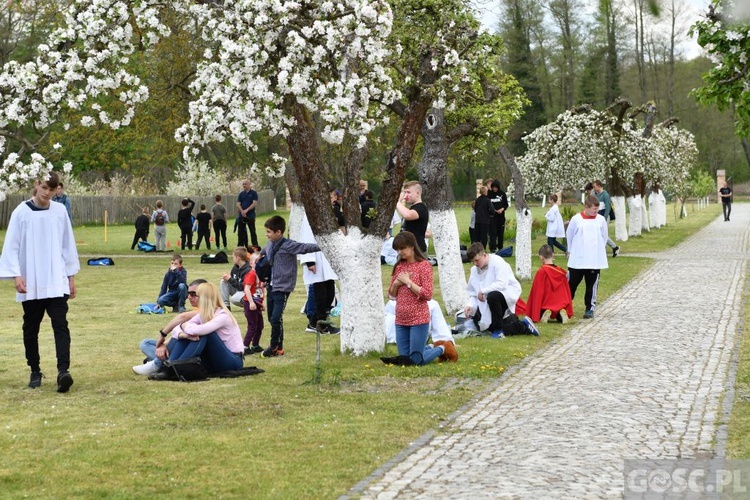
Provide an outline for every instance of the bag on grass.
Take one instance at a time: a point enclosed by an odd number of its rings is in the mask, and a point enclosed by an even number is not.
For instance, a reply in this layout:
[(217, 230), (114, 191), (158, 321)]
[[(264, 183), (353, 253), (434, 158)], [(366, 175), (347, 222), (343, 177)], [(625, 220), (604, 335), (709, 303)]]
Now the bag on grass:
[(138, 250), (138, 251), (149, 252), (155, 252), (157, 247), (153, 244), (146, 241), (140, 241), (137, 246)]
[(164, 366), (168, 369), (173, 370), (176, 380), (184, 382), (199, 381), (208, 379), (208, 372), (202, 364), (201, 358), (197, 356), (173, 361), (169, 360), (164, 362)]
[(496, 255), (503, 257), (512, 257), (513, 253), (513, 246), (509, 246), (497, 251)]
[(157, 303), (143, 303), (136, 308), (136, 312), (142, 314), (164, 314), (164, 309)]
[(202, 254), (201, 259), (201, 264), (224, 264), (228, 263), (228, 259), (227, 255), (224, 251), (220, 251), (215, 254)]
[(235, 378), (247, 376), (252, 375), (256, 375), (264, 372), (265, 371), (254, 366), (249, 367), (244, 367), (238, 370), (230, 370), (218, 373), (213, 376), (220, 378)]
[(97, 258), (93, 258), (88, 260), (88, 265), (93, 266), (112, 266), (115, 264), (113, 260), (111, 258), (107, 257), (99, 257)]

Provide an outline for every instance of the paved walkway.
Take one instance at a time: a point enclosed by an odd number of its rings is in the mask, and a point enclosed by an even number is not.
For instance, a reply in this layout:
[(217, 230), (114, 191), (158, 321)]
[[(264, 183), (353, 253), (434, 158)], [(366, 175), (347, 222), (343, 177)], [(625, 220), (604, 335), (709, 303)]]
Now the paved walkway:
[(428, 436), (350, 493), (367, 498), (622, 498), (624, 459), (708, 458), (723, 455), (726, 427), (720, 424), (724, 396), (742, 312), (742, 295), (750, 244), (750, 204), (734, 204), (731, 223), (720, 218), (671, 251), (652, 255), (659, 260), (627, 287), (599, 306), (592, 321), (579, 321), (563, 339), (499, 382), (493, 390), (461, 412), (448, 428)]

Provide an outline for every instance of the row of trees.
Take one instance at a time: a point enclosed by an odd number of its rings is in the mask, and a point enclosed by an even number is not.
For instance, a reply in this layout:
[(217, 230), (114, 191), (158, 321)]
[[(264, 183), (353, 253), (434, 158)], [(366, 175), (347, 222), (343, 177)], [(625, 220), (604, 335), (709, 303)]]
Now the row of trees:
[[(252, 165), (273, 175), (284, 175), (295, 202), (291, 224), (294, 229), (304, 209), (321, 246), (339, 275), (342, 292), (342, 350), (359, 354), (383, 348), (383, 334), (379, 250), (403, 181), (421, 137), (423, 151), (417, 167), (431, 215), (441, 279), (445, 306), (450, 314), (461, 308), (465, 280), (458, 251), (458, 232), (451, 206), (448, 161), (450, 154), (479, 155), (503, 140), (510, 126), (521, 117), (526, 100), (517, 81), (502, 70), (503, 42), (499, 36), (481, 31), (473, 11), (461, 0), (334, 0), (311, 2), (245, 0), (232, 3), (175, 1), (167, 4), (154, 0), (76, 0), (62, 13), (60, 25), (27, 61), (8, 61), (0, 74), (0, 148), (5, 159), (0, 174), (0, 193), (38, 177), (64, 157), (75, 130), (96, 127), (120, 134), (137, 120), (137, 111), (160, 86), (149, 83), (171, 81), (188, 102), (186, 120), (176, 131), (186, 161), (236, 149), (253, 154), (264, 148), (266, 161)], [(393, 134), (380, 137), (387, 151), (387, 161), (378, 161), (376, 175), (382, 186), (376, 216), (368, 232), (360, 228), (356, 184), (370, 156), (374, 136), (385, 129)], [(142, 79), (138, 71), (165, 47), (185, 47), (181, 40), (190, 40), (186, 66), (175, 66), (169, 78)], [(342, 235), (326, 200), (333, 156), (345, 182), (343, 208), (350, 231)], [(519, 220), (531, 223), (520, 191)], [(511, 154), (501, 148), (510, 165), (515, 165)], [(56, 132), (61, 142), (49, 142)]]

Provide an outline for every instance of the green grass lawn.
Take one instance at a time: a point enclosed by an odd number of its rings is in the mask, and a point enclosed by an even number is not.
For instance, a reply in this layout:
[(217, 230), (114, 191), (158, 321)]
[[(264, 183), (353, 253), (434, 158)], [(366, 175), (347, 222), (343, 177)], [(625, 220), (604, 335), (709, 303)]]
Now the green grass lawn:
[[(145, 254), (129, 251), (133, 230), (131, 226), (109, 227), (105, 238), (104, 227), (78, 227), (75, 231), (81, 255), (114, 257), (115, 267), (83, 267), (76, 280), (79, 296), (70, 303), (69, 319), (73, 338), (71, 371), (76, 381), (69, 394), (56, 394), (54, 344), (49, 323), (43, 325), (40, 341), (43, 370), (47, 376), (40, 389), (30, 390), (21, 337), (22, 311), (10, 281), (0, 281), (0, 333), (0, 397), (2, 401), (2, 428), (0, 434), (0, 497), (100, 497), (131, 498), (155, 495), (174, 497), (275, 498), (340, 496), (428, 429), (436, 427), (511, 366), (524, 360), (564, 334), (567, 328), (557, 324), (541, 325), (541, 337), (513, 337), (500, 341), (489, 338), (471, 338), (458, 341), (459, 362), (415, 368), (384, 366), (376, 355), (357, 359), (340, 354), (337, 336), (322, 338), (322, 381), (315, 384), (315, 335), (303, 332), (307, 320), (300, 312), (305, 296), (300, 282), (289, 300), (285, 315), (285, 357), (266, 359), (247, 357), (244, 365), (264, 368), (265, 373), (250, 377), (193, 383), (151, 382), (133, 374), (130, 367), (143, 361), (137, 345), (142, 338), (155, 337), (169, 316), (135, 314), (137, 304), (154, 301), (171, 254)], [(610, 260), (610, 268), (601, 274), (600, 301), (615, 292), (651, 263), (648, 259), (627, 257), (628, 250), (657, 251), (681, 241), (721, 213), (717, 204), (667, 226), (622, 244), (625, 256)], [(201, 277), (217, 282), (230, 265), (199, 265), (200, 250), (184, 253), (190, 279)], [(468, 209), (456, 211), (461, 229), (468, 225)], [(170, 224), (168, 235), (173, 249), (179, 232)], [(582, 292), (574, 305), (578, 317), (582, 310)], [(260, 344), (267, 344), (270, 329), (267, 324)], [(545, 242), (542, 234), (531, 245), (535, 249)], [(382, 279), (386, 284), (390, 268), (384, 268)], [(545, 209), (536, 208), (535, 217), (541, 217)], [(233, 312), (241, 323), (245, 318), (237, 311)], [(526, 296), (530, 282), (522, 282)]]

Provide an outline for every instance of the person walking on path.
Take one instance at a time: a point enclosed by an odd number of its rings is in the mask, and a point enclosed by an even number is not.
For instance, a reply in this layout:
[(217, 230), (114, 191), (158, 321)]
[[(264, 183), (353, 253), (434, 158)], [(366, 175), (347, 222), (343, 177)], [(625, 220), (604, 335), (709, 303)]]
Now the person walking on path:
[[(726, 423), (733, 399), (734, 362), (741, 338), (747, 270), (750, 259), (750, 204), (737, 204), (732, 212), (738, 229), (729, 232), (718, 218), (680, 245), (663, 252), (642, 255), (656, 261), (600, 305), (595, 319), (577, 322), (543, 352), (526, 359), (517, 369), (506, 371), (489, 391), (462, 409), (448, 422), (413, 441), (413, 445), (348, 492), (351, 498), (447, 498), (452, 494), (465, 498), (678, 498), (686, 495), (654, 494), (661, 483), (648, 482), (657, 472), (670, 479), (672, 470), (661, 467), (654, 460), (677, 467), (688, 462), (698, 478), (715, 478), (727, 453)], [(720, 485), (698, 481), (714, 490)], [(701, 493), (695, 498), (711, 498)]]
[(722, 203), (723, 214), (724, 216), (724, 221), (730, 221), (730, 217), (732, 208), (732, 189), (728, 186), (727, 182), (724, 182), (722, 187), (719, 191)]
[(593, 318), (596, 306), (597, 294), (600, 270), (608, 268), (606, 252), (606, 244), (608, 231), (605, 219), (599, 213), (600, 204), (596, 196), (590, 194), (585, 201), (585, 210), (571, 218), (566, 234), (566, 240), (568, 244), (568, 267), (570, 290), (573, 299), (580, 281), (585, 280), (586, 289), (584, 298), (585, 308), (584, 318), (589, 319)]

